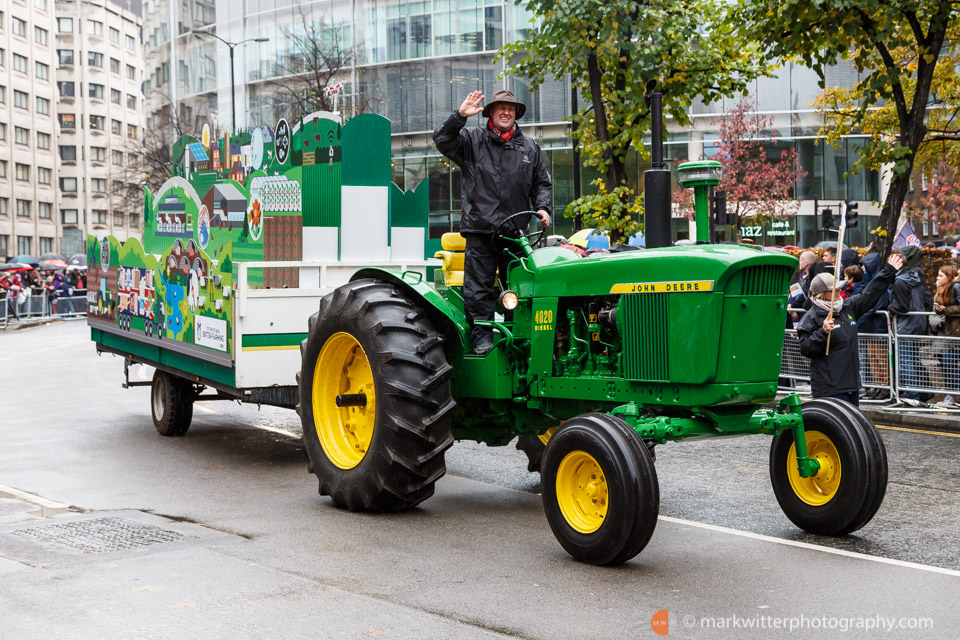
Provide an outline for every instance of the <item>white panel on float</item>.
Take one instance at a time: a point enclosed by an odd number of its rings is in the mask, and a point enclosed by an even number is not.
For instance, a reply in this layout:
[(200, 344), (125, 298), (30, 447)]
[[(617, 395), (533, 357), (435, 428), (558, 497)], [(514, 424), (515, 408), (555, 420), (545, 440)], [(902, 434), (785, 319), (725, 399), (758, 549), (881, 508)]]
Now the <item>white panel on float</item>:
[[(302, 261), (338, 261), (339, 243), (339, 229), (335, 227), (302, 227), (303, 238)], [(314, 289), (319, 286), (320, 274), (319, 268), (311, 267), (304, 267), (299, 269), (299, 288)]]
[(389, 192), (387, 187), (358, 186), (343, 186), (341, 194), (341, 248), (340, 259), (344, 261), (389, 261), (390, 253), (388, 242), (388, 196)]
[(391, 261), (406, 260), (422, 261), (424, 258), (425, 246), (425, 232), (423, 228), (417, 227), (393, 227), (391, 230), (391, 248), (390, 257)]

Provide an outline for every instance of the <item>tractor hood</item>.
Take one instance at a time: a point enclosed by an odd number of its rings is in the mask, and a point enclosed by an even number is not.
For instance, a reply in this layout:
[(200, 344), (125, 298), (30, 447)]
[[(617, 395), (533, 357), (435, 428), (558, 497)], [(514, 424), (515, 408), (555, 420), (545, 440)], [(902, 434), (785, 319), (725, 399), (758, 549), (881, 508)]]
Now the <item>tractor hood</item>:
[(723, 291), (734, 274), (748, 267), (774, 267), (775, 271), (782, 273), (781, 268), (796, 269), (799, 260), (787, 254), (737, 245), (691, 245), (614, 253), (582, 258), (567, 249), (547, 248), (535, 251), (531, 257), (534, 267), (533, 284), (536, 296), (591, 296), (622, 293), (687, 292)]

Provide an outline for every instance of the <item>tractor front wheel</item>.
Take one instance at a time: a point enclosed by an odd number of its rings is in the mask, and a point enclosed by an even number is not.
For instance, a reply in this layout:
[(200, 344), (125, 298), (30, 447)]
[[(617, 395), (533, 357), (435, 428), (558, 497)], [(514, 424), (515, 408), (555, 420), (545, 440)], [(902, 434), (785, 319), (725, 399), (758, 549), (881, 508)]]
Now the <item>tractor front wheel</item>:
[(656, 526), (659, 509), (659, 490), (655, 467), (648, 448), (635, 431), (619, 418), (605, 414), (591, 413), (568, 420), (551, 436), (545, 450), (541, 470), (542, 499), (549, 524), (561, 546), (575, 559), (598, 565), (616, 565), (635, 557), (648, 543)]
[(817, 460), (820, 467), (815, 475), (805, 478), (799, 475), (793, 431), (789, 429), (780, 432), (773, 440), (770, 455), (770, 474), (775, 495), (783, 511), (792, 522), (805, 531), (820, 535), (843, 536), (859, 529), (872, 519), (883, 501), (887, 483), (887, 461), (885, 449), (875, 427), (856, 407), (834, 399), (816, 399), (802, 404), (802, 411), (808, 456)]
[(433, 494), (435, 482), (445, 473), (444, 452), (453, 442), (449, 416), (455, 404), (450, 393), (451, 366), (446, 362), (441, 337), (428, 317), (391, 284), (369, 279), (345, 284), (323, 298), (318, 313), (310, 318), (308, 338), (301, 344), (302, 368), (298, 375), (300, 403), (296, 409), (300, 415), (310, 471), (318, 477), (320, 495), (330, 495), (335, 506), (353, 511), (397, 511), (415, 506)]

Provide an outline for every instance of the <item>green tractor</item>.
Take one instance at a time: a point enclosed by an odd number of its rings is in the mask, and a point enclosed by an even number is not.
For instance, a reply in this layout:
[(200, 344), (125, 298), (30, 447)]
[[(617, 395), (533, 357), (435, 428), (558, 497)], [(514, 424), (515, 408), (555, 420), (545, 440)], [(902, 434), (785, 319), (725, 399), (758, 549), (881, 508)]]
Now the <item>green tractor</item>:
[[(660, 504), (652, 446), (682, 439), (760, 433), (774, 436), (769, 460), (773, 489), (786, 515), (803, 530), (826, 535), (843, 535), (864, 526), (878, 510), (886, 488), (886, 456), (875, 428), (857, 408), (829, 399), (803, 403), (794, 394), (781, 400), (773, 411), (758, 407), (776, 398), (788, 285), (796, 260), (783, 254), (733, 245), (671, 247), (584, 258), (562, 248), (533, 249), (528, 237), (512, 241), (518, 256), (508, 274), (509, 288), (500, 297), (505, 320), (491, 323), (497, 337), (495, 349), (483, 357), (471, 355), (460, 287), (431, 284), (399, 273), (367, 268), (323, 299), (302, 345), (299, 408), (311, 470), (319, 479), (319, 490), (339, 507), (365, 511), (393, 511), (412, 507), (433, 495), (435, 481), (444, 473), (444, 452), (458, 438), (501, 445), (521, 437), (548, 437), (540, 469), (544, 509), (560, 544), (575, 558), (600, 565), (621, 563), (641, 552), (654, 531)], [(446, 238), (446, 245), (456, 250), (456, 238)]]
[[(540, 456), (542, 499), (549, 524), (562, 547), (576, 559), (599, 565), (616, 565), (636, 556), (650, 540), (658, 519), (659, 491), (653, 453), (655, 445), (692, 438), (763, 434), (773, 436), (769, 466), (774, 492), (784, 513), (800, 528), (821, 535), (845, 535), (865, 525), (878, 510), (886, 490), (886, 452), (874, 426), (856, 407), (833, 400), (802, 401), (794, 394), (765, 409), (777, 396), (789, 282), (798, 260), (785, 254), (737, 245), (668, 246), (583, 258), (564, 248), (535, 248), (537, 238), (497, 233), (514, 257), (499, 302), (499, 320), (489, 322), (495, 333), (495, 348), (484, 356), (472, 355), (462, 299), (463, 238), (447, 233), (436, 283), (427, 283), (420, 275), (368, 268), (323, 298), (302, 347), (298, 408), (311, 471), (319, 478), (319, 491), (340, 508), (382, 512), (412, 508), (428, 498), (445, 470), (444, 453), (458, 438), (504, 446), (518, 436), (531, 456)], [(697, 189), (697, 224), (706, 223), (705, 189), (717, 181), (696, 177), (711, 166), (691, 165), (686, 185)], [(530, 211), (505, 219), (502, 230), (529, 219)]]

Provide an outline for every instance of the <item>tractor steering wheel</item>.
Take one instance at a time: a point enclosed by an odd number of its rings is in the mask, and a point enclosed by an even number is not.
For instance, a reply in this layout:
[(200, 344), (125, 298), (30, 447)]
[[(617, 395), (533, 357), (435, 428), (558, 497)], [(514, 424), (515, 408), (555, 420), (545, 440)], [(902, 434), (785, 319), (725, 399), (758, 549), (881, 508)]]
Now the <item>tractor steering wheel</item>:
[(537, 231), (526, 233), (514, 228), (519, 234), (519, 236), (507, 235), (505, 227), (515, 219), (523, 217), (528, 222), (530, 217), (538, 215), (536, 211), (528, 210), (514, 213), (505, 218), (494, 227), (494, 242), (499, 245), (500, 239), (505, 239), (518, 243), (522, 238), (526, 238), (533, 248), (537, 245), (542, 237), (545, 229), (542, 227)]

